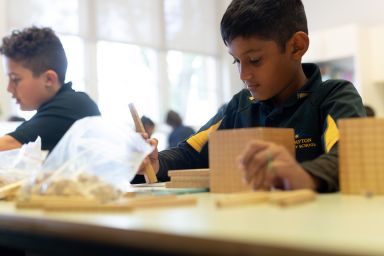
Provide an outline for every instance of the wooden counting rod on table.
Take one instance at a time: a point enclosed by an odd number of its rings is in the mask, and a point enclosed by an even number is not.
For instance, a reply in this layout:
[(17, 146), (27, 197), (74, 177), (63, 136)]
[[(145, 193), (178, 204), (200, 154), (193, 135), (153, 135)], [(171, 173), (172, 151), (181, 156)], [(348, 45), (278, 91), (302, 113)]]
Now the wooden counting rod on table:
[[(133, 103), (130, 103), (129, 106), (130, 111), (134, 122), (135, 123), (135, 127), (137, 132), (144, 133), (145, 131), (144, 127), (139, 116)], [(153, 167), (149, 164), (148, 164), (145, 169), (145, 173), (144, 174), (146, 182), (147, 183), (155, 183), (158, 181), (154, 170), (153, 171)]]
[(216, 202), (216, 206), (219, 208), (223, 208), (230, 207), (247, 205), (252, 204), (256, 204), (266, 202), (268, 201), (268, 193), (264, 192), (251, 192), (249, 193), (237, 193), (228, 195), (222, 198), (217, 199)]
[(16, 193), (16, 191), (20, 188), (24, 181), (25, 180), (23, 180), (8, 184), (0, 188), (0, 199), (3, 199)]
[[(307, 189), (300, 189), (302, 190), (297, 190), (280, 193), (274, 197), (274, 196), (271, 196), (270, 201), (284, 207), (290, 206), (303, 203), (306, 202), (312, 201), (316, 199), (316, 194), (314, 191)], [(271, 192), (272, 194), (273, 195), (273, 192)]]

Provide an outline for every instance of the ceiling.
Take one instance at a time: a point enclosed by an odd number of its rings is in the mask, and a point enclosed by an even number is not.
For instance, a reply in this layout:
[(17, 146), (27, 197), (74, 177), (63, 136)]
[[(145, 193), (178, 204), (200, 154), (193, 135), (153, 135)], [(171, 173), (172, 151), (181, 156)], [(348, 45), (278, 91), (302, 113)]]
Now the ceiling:
[(384, 0), (302, 0), (305, 7), (308, 21), (309, 31), (313, 31), (336, 27), (354, 23), (357, 24), (370, 26), (378, 24), (384, 24)]

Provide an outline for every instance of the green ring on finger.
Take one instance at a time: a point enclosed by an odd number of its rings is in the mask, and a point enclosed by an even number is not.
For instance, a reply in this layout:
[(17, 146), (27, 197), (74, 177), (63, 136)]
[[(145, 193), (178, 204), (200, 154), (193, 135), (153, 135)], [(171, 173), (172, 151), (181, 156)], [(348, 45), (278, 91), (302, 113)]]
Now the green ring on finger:
[(267, 171), (272, 173), (275, 177), (276, 176), (276, 172), (273, 167), (272, 165), (273, 163), (273, 156), (271, 152), (269, 151), (268, 150), (267, 161)]

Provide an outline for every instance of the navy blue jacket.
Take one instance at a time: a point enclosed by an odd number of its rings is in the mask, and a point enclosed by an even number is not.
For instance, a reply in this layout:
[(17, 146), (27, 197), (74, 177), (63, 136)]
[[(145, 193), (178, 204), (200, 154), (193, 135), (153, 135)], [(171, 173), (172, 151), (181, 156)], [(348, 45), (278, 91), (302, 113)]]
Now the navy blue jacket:
[(278, 127), (293, 128), (295, 132), (296, 158), (303, 168), (319, 182), (319, 192), (329, 192), (338, 190), (338, 154), (337, 143), (339, 139), (339, 131), (337, 125), (337, 121), (342, 118), (365, 116), (362, 100), (354, 86), (350, 82), (342, 80), (330, 80), (323, 82), (321, 76), (319, 68), (314, 64), (303, 64), (303, 69), (309, 81), (280, 106), (275, 107), (271, 100), (259, 101), (253, 99), (249, 91), (244, 89), (235, 95), (224, 109), (220, 111), (195, 134), (175, 148), (159, 152), (160, 169), (157, 177), (163, 181), (168, 180), (167, 171), (179, 169), (208, 168), (208, 135), (215, 130), (253, 127)]

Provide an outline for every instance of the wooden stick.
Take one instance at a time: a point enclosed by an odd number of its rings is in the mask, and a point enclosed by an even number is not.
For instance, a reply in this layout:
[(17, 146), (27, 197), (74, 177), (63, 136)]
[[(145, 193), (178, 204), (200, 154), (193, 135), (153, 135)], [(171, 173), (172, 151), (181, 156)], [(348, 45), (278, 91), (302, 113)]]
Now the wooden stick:
[[(139, 116), (133, 103), (130, 103), (129, 106), (130, 111), (134, 122), (135, 123), (135, 127), (137, 132), (144, 133), (145, 131), (144, 127)], [(152, 166), (149, 163), (145, 168), (144, 174), (146, 182), (147, 183), (155, 183), (158, 181), (154, 170)]]
[(83, 197), (77, 196), (66, 197), (62, 196), (52, 196), (36, 195), (32, 195), (26, 200), (18, 200), (16, 203), (16, 207), (19, 208), (26, 208), (31, 209), (42, 208), (47, 204), (53, 203), (70, 204), (91, 204), (89, 203), (95, 204), (96, 202), (95, 200)]
[(92, 201), (86, 201), (82, 202), (78, 201), (69, 201), (65, 200), (59, 201), (49, 201), (43, 204), (41, 208), (47, 211), (129, 211), (135, 208), (146, 208), (159, 207), (182, 206), (187, 205), (196, 204), (197, 200), (196, 198), (187, 197), (185, 198), (178, 198), (173, 195), (167, 195), (165, 196), (155, 196), (141, 197), (129, 199), (123, 202), (110, 203), (104, 204)]
[(192, 205), (196, 205), (197, 201), (197, 198), (193, 197), (186, 197), (184, 198), (168, 198), (155, 200), (151, 201), (145, 201), (128, 203), (134, 208), (143, 208), (162, 207), (170, 207), (179, 206)]
[[(170, 176), (171, 178), (171, 182), (183, 182), (200, 183), (205, 183), (209, 184), (209, 176)], [(209, 188), (209, 185), (208, 186)]]
[(311, 190), (307, 189), (300, 189), (302, 190), (298, 190), (286, 192), (276, 192), (280, 194), (273, 196), (273, 192), (271, 192), (271, 194), (270, 201), (284, 207), (290, 206), (298, 204), (315, 200), (316, 196), (315, 192)]
[(15, 182), (14, 182), (1, 187), (0, 190), (0, 199), (4, 199), (10, 196), (13, 196), (16, 192), (21, 186), (23, 184), (24, 180), (19, 181)]
[(174, 181), (166, 182), (165, 185), (166, 188), (209, 188), (209, 180), (205, 180), (207, 181)]
[(201, 177), (205, 177), (209, 178), (210, 173), (209, 169), (187, 169), (185, 170), (169, 170), (168, 172), (168, 176), (171, 177), (181, 176), (184, 177), (192, 176)]
[(88, 203), (84, 203), (86, 204), (79, 202), (75, 203), (54, 203), (44, 204), (42, 208), (46, 211), (117, 211), (121, 212), (122, 211), (130, 211), (132, 210), (132, 206), (128, 204), (106, 204)]
[(268, 193), (266, 192), (252, 192), (250, 193), (239, 193), (227, 195), (226, 197), (217, 199), (216, 202), (216, 206), (220, 208), (239, 206), (267, 202), (268, 200)]

